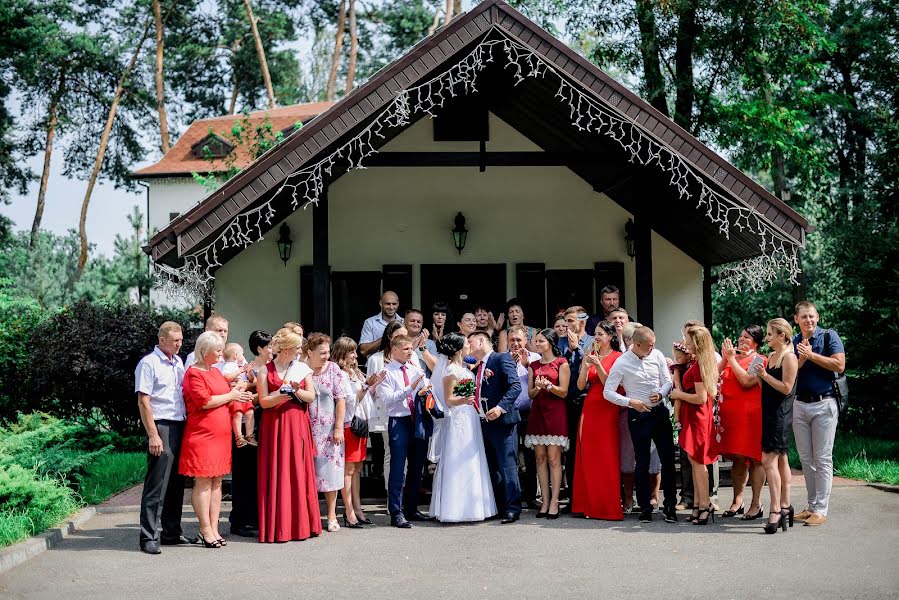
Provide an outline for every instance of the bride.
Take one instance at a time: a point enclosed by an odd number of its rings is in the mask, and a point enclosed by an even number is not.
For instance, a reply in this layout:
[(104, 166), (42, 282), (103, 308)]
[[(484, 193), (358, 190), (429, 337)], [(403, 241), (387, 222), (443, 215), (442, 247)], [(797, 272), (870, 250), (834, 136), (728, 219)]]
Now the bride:
[(446, 414), (441, 425), (441, 440), (440, 459), (434, 478), (430, 515), (443, 522), (481, 521), (497, 513), (490, 474), (488, 469), (479, 415), (473, 404), (474, 396), (455, 396), (454, 389), (459, 383), (473, 379), (474, 375), (463, 363), (463, 357), (470, 353), (467, 339), (459, 334), (447, 334), (437, 344), (437, 350), (442, 355), (432, 381), (435, 385), (435, 393)]

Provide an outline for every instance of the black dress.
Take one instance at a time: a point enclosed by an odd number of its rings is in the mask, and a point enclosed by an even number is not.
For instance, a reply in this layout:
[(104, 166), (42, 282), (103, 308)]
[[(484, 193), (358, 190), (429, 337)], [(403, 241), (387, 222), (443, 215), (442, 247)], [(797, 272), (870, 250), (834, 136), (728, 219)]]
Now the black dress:
[[(761, 385), (762, 391), (762, 426), (761, 445), (763, 452), (770, 453), (787, 454), (790, 447), (790, 433), (792, 421), (792, 411), (796, 388), (795, 381), (793, 387), (789, 394), (784, 395), (775, 389), (763, 380)], [(782, 366), (771, 368), (769, 363), (769, 367), (765, 369), (771, 377), (782, 380)]]

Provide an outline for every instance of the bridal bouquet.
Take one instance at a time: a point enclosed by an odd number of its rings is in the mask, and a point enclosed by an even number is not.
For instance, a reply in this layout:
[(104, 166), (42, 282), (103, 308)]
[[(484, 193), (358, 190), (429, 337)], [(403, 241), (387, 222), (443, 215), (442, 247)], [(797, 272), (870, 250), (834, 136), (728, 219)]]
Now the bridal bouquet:
[(453, 394), (458, 397), (466, 397), (475, 395), (476, 387), (473, 379), (466, 379), (454, 385)]

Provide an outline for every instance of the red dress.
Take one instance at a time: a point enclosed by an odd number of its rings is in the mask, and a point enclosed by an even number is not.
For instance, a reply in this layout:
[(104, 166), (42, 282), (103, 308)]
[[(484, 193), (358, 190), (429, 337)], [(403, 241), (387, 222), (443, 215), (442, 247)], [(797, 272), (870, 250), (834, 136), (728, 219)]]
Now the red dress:
[[(587, 379), (589, 386), (584, 403), (577, 447), (572, 506), (572, 512), (583, 513), (586, 517), (609, 520), (623, 520), (620, 491), (619, 406), (603, 398), (603, 386), (597, 374), (595, 366), (590, 366)], [(614, 351), (600, 361), (607, 374), (621, 353)], [(620, 386), (618, 392), (624, 394)]]
[(214, 368), (205, 371), (191, 366), (185, 373), (183, 381), (183, 394), (187, 412), (187, 418), (181, 448), (178, 471), (181, 475), (196, 477), (220, 477), (231, 471), (231, 423), (229, 403), (210, 409), (202, 408), (213, 396), (230, 393), (231, 387), (219, 370)]
[[(322, 534), (322, 530), (313, 460), (315, 450), (306, 403), (289, 400), (274, 407), (262, 410), (258, 451), (258, 486), (259, 542), (282, 542), (305, 539)], [(280, 389), (282, 382), (272, 361), (267, 366), (267, 381), (270, 392)]]
[[(744, 388), (737, 379), (729, 364), (722, 373), (721, 400), (719, 411), (721, 427), (721, 440), (719, 448), (721, 454), (749, 457), (757, 461), (761, 461), (762, 413), (761, 386), (757, 384), (748, 389)], [(746, 371), (755, 354), (737, 357), (737, 362)]]
[[(556, 396), (547, 390), (540, 389), (533, 401), (529, 417), (525, 441), (526, 448), (536, 445), (558, 445), (567, 450), (569, 446), (566, 403), (565, 398)], [(559, 385), (559, 372), (561, 365), (568, 363), (564, 357), (556, 357), (552, 362), (543, 365), (540, 360), (534, 361), (529, 365), (534, 374), (534, 379), (545, 376), (553, 385)]]
[[(681, 401), (680, 416), (682, 429), (679, 435), (679, 444), (694, 461), (707, 465), (715, 462), (719, 453), (713, 430), (713, 400), (710, 396), (704, 404), (698, 405)], [(688, 393), (695, 393), (695, 385), (697, 381), (702, 381), (698, 362), (693, 362), (685, 373), (682, 379), (682, 389)]]

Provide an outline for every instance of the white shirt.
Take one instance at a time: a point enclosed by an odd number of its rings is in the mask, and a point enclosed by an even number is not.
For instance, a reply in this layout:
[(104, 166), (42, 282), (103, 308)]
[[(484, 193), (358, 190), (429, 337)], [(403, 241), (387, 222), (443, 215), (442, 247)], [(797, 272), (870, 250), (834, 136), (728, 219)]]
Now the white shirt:
[[(521, 393), (516, 401), (516, 405), (523, 402), (526, 403), (530, 401), (528, 394), (528, 367), (516, 361), (516, 370), (522, 389)], [(527, 354), (527, 360), (529, 364), (540, 359), (541, 355), (538, 353), (526, 350)]]
[[(628, 406), (628, 398), (639, 400), (650, 406), (655, 406), (649, 399), (650, 395), (656, 393), (663, 397), (668, 395), (672, 387), (672, 383), (666, 359), (659, 349), (653, 349), (651, 353), (642, 359), (637, 356), (631, 349), (626, 352), (616, 360), (606, 380), (603, 393), (605, 399), (621, 406)], [(626, 395), (622, 395), (617, 392), (618, 386), (623, 386)]]
[[(221, 371), (223, 375), (228, 375), (238, 371), (241, 369), (242, 365), (240, 365), (235, 361), (231, 361), (229, 362), (224, 362), (219, 370)], [(248, 381), (248, 377), (246, 373), (243, 373), (237, 377), (237, 380), (242, 381)], [(219, 368), (216, 364), (216, 368)]]
[(182, 385), (185, 368), (181, 358), (176, 354), (170, 359), (156, 346), (153, 352), (140, 360), (135, 371), (135, 393), (141, 393), (149, 395), (154, 420), (185, 421), (186, 415)]
[(423, 377), (416, 387), (412, 385), (419, 375), (423, 375), (423, 371), (411, 362), (405, 364), (407, 377), (410, 383), (406, 385), (402, 368), (404, 365), (392, 359), (386, 367), (386, 378), (379, 386), (379, 393), (383, 399), (388, 417), (406, 417), (411, 415), (408, 403), (409, 398), (414, 398), (418, 391), (428, 384), (428, 380)]
[[(385, 329), (391, 321), (384, 319), (382, 313), (379, 313), (366, 319), (363, 325), (359, 341), (360, 345), (373, 342), (382, 338)], [(404, 322), (396, 313), (392, 321)]]
[[(184, 362), (184, 368), (186, 369), (197, 363), (197, 360), (195, 356), (195, 352), (191, 351), (193, 352), (189, 353)], [(217, 369), (224, 374), (225, 361), (222, 359), (211, 366)]]

